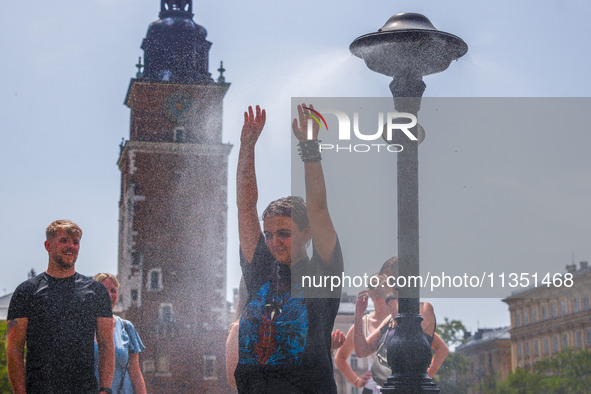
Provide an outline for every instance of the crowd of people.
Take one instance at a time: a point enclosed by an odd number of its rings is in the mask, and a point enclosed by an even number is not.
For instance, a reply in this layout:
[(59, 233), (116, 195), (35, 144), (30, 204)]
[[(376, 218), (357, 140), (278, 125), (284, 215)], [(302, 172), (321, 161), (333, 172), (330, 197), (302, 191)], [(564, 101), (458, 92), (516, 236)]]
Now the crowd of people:
[[(395, 318), (398, 313), (397, 290), (386, 285), (388, 276), (397, 276), (397, 259), (392, 257), (372, 277), (377, 284), (360, 293), (356, 301), (354, 324), (346, 334), (333, 329), (340, 302), (341, 288), (310, 297), (295, 279), (302, 275), (339, 276), (343, 273), (343, 258), (338, 237), (329, 212), (318, 137), (318, 124), (308, 122), (314, 109), (303, 104), (298, 106), (298, 117), (292, 122), (292, 131), (297, 139), (304, 169), (305, 198), (291, 196), (272, 201), (260, 215), (257, 209), (258, 190), (255, 166), (255, 147), (266, 123), (266, 111), (257, 106), (245, 112), (239, 152), (237, 178), (238, 231), (240, 244), (240, 264), (243, 276), (235, 319), (230, 328), (226, 348), (226, 365), (229, 385), (242, 393), (337, 393), (337, 388), (333, 375), (333, 361), (351, 383), (365, 393), (377, 393), (392, 371), (379, 350), (396, 326)], [(99, 273), (92, 279), (75, 272), (75, 265), (82, 235), (80, 227), (68, 220), (57, 220), (47, 227), (45, 246), (49, 259), (47, 270), (19, 285), (12, 297), (8, 312), (7, 335), (7, 360), (9, 377), (14, 393), (146, 393), (146, 386), (140, 369), (139, 354), (145, 347), (132, 323), (113, 315), (119, 292), (119, 282), (113, 274)], [(446, 345), (435, 332), (436, 322), (432, 304), (420, 303), (424, 336), (435, 352), (427, 373), (431, 377), (437, 372), (448, 352)], [(369, 370), (359, 377), (347, 361), (353, 351), (360, 357), (370, 357)], [(369, 297), (373, 300), (374, 310), (365, 315)]]

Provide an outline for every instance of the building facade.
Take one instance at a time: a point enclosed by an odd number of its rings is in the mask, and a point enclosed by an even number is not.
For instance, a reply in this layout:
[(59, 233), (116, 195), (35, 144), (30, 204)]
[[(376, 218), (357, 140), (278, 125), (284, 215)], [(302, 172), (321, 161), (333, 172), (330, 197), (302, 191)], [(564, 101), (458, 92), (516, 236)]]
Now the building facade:
[(509, 331), (509, 327), (505, 327), (494, 329), (479, 329), (474, 335), (469, 337), (465, 343), (457, 347), (455, 351), (469, 361), (468, 372), (466, 376), (461, 377), (470, 387), (469, 392), (479, 392), (487, 383), (497, 379), (504, 380), (512, 371), (512, 366), (511, 343)]
[(121, 174), (118, 277), (121, 283), (120, 305), (126, 318), (132, 321), (140, 334), (146, 347), (139, 358), (149, 393), (228, 392), (224, 361), (224, 346), (227, 333), (226, 317), (226, 248), (227, 166), (231, 145), (222, 143), (222, 118), (223, 98), (229, 87), (222, 75), (215, 82), (208, 69), (210, 43), (206, 39), (207, 31), (193, 21), (191, 0), (162, 0), (159, 19), (150, 25), (141, 47), (144, 51), (144, 70), (138, 63), (138, 74), (130, 82), (125, 103), (131, 110), (129, 139), (122, 144), (118, 164)]
[(503, 300), (508, 304), (511, 316), (511, 327), (512, 367), (514, 371), (517, 367), (528, 369), (532, 367), (535, 362), (549, 357), (567, 348), (582, 349), (591, 349), (591, 309), (589, 304), (591, 295), (591, 269), (586, 262), (581, 262), (579, 267), (573, 264), (567, 266), (567, 273), (561, 276), (549, 276), (549, 282), (513, 295)]
[(6, 321), (8, 312), (8, 309), (12, 295), (12, 293), (9, 293), (2, 296), (0, 296), (0, 321)]

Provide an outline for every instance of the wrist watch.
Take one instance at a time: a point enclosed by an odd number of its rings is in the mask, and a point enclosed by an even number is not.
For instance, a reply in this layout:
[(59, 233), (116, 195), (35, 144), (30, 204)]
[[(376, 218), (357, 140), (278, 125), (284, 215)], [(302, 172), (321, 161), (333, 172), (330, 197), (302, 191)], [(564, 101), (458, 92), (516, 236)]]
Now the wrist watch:
[(109, 387), (100, 387), (99, 392), (99, 394), (105, 392), (103, 393), (111, 394), (113, 393), (112, 389)]

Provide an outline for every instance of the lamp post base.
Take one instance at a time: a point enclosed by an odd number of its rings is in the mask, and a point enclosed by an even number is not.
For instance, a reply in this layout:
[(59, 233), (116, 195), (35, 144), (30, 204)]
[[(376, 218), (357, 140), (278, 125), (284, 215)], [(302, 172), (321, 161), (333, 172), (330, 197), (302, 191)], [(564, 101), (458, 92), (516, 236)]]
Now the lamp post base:
[(422, 375), (414, 376), (393, 375), (388, 378), (385, 387), (381, 388), (381, 393), (391, 394), (398, 393), (410, 394), (421, 393), (439, 393), (440, 391), (435, 384), (432, 379), (425, 374)]
[[(417, 393), (430, 392), (436, 393), (440, 391), (426, 372), (429, 366), (431, 358), (431, 348), (421, 327), (422, 317), (418, 314), (406, 314), (400, 313), (396, 318), (397, 325), (394, 330), (394, 334), (387, 344), (387, 360), (392, 369), (392, 374), (381, 389), (381, 393)], [(416, 299), (401, 299), (402, 304), (417, 301)]]

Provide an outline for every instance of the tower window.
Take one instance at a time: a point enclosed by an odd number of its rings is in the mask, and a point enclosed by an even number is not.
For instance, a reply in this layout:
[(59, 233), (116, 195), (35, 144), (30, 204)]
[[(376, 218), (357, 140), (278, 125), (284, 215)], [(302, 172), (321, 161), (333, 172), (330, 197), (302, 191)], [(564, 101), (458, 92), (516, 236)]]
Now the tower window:
[(191, 2), (187, 0), (162, 0), (161, 3), (161, 11), (179, 10), (181, 11), (192, 12)]
[(215, 373), (216, 365), (216, 356), (211, 354), (207, 354), (203, 356), (203, 364), (204, 368), (203, 373), (203, 378), (206, 380), (217, 379), (217, 377)]
[(141, 265), (142, 259), (142, 257), (141, 252), (137, 251), (133, 251), (132, 254), (132, 264), (138, 266), (136, 265)]
[(143, 370), (144, 374), (146, 374), (153, 373), (155, 370), (155, 365), (154, 360), (145, 360), (143, 363)]
[(167, 324), (172, 322), (173, 320), (173, 311), (172, 304), (168, 304), (162, 303), (160, 307), (159, 316), (160, 321)]
[(170, 374), (170, 358), (167, 356), (160, 356), (157, 361), (157, 372), (155, 372), (159, 375), (163, 374), (165, 375)]
[(147, 289), (151, 291), (158, 291), (162, 289), (163, 288), (162, 283), (162, 277), (161, 270), (160, 268), (156, 268), (151, 270), (148, 272), (148, 278)]
[(172, 72), (169, 70), (165, 70), (161, 71), (161, 73), (162, 77), (160, 78), (164, 81), (168, 81), (170, 80), (172, 76)]
[(138, 290), (136, 289), (132, 289), (130, 293), (132, 302), (137, 302), (138, 298)]
[(186, 129), (182, 128), (176, 128), (174, 131), (174, 142), (186, 142), (186, 140), (188, 136)]
[(150, 278), (150, 287), (152, 290), (156, 290), (159, 289), (159, 279), (160, 273), (155, 271), (151, 273)]

